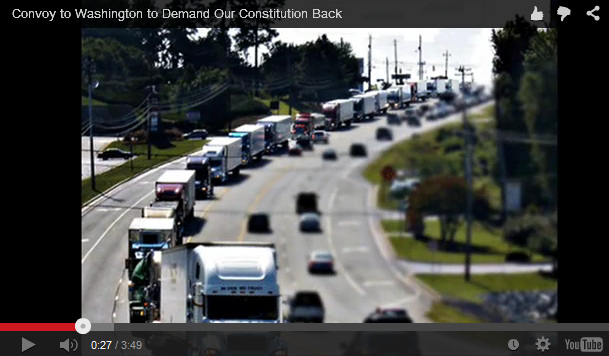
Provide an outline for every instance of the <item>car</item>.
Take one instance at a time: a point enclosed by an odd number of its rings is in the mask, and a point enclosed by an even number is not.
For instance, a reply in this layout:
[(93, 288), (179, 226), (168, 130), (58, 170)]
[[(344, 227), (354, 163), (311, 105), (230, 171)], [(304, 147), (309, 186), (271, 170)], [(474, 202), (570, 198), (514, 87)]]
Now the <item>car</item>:
[(430, 110), (430, 106), (428, 104), (424, 104), (419, 107), (421, 111), (424, 115), (426, 113)]
[(360, 143), (355, 143), (351, 145), (350, 150), (350, 155), (353, 157), (366, 157), (367, 153), (366, 146)]
[(290, 147), (288, 151), (288, 155), (291, 156), (301, 156), (302, 154), (303, 149), (302, 148), (300, 145), (295, 145), (291, 147)]
[(106, 160), (110, 158), (119, 158), (128, 159), (134, 156), (133, 155), (133, 154), (129, 152), (120, 149), (114, 148), (109, 148), (99, 153), (97, 156), (100, 159)]
[(255, 233), (270, 233), (270, 226), (269, 215), (261, 213), (256, 214), (251, 214), (248, 221), (248, 232)]
[(419, 118), (415, 116), (411, 116), (406, 119), (409, 126), (420, 127), (421, 125), (420, 119)]
[(398, 115), (394, 114), (388, 114), (387, 117), (387, 124), (390, 125), (398, 125), (398, 126), (402, 124), (402, 120), (400, 119)]
[(319, 273), (317, 272), (326, 273), (334, 273), (334, 258), (331, 252), (322, 250), (318, 250), (310, 253), (308, 260), (307, 266), (309, 273)]
[(388, 308), (384, 309), (378, 308), (373, 312), (371, 313), (365, 318), (364, 323), (412, 323), (412, 320), (405, 309), (399, 308)]
[(330, 134), (325, 131), (319, 130), (313, 132), (312, 139), (314, 143), (321, 143), (328, 144), (329, 142), (329, 138)]
[(189, 133), (184, 134), (183, 137), (185, 139), (192, 140), (199, 139), (203, 140), (207, 138), (208, 137), (208, 133), (206, 130), (202, 129), (197, 129), (199, 130), (194, 130)]
[(305, 232), (321, 232), (321, 226), (320, 221), (319, 214), (310, 212), (308, 212), (301, 215), (300, 224), (300, 231)]
[(391, 141), (393, 138), (392, 132), (389, 128), (383, 127), (379, 127), (376, 131), (376, 139), (380, 141), (383, 140), (387, 140)]
[(308, 212), (318, 213), (317, 206), (317, 195), (312, 192), (303, 192), (298, 194), (296, 204), (296, 214), (300, 214)]
[(293, 297), (288, 300), (289, 312), (287, 319), (288, 323), (308, 322), (319, 323), (323, 323), (325, 315), (325, 309), (320, 295), (315, 291), (298, 291)]
[(335, 150), (330, 148), (328, 149), (326, 149), (322, 154), (322, 158), (325, 160), (337, 160), (337, 154)]

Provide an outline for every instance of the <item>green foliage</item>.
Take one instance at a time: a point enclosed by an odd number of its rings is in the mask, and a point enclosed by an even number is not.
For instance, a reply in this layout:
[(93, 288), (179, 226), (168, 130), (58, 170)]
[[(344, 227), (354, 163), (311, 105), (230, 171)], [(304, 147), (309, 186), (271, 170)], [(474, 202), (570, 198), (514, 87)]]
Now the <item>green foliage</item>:
[(556, 216), (552, 216), (548, 217), (540, 215), (536, 215), (527, 213), (519, 217), (509, 218), (504, 227), (504, 239), (510, 243), (546, 254), (550, 254), (557, 248), (557, 231)]

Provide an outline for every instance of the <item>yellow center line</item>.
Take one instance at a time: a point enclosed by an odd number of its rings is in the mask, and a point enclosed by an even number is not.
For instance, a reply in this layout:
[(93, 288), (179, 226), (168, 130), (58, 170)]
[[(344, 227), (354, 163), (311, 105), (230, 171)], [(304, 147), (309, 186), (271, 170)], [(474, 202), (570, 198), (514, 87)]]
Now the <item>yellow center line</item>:
[[(266, 194), (274, 184), (276, 182), (284, 176), (289, 171), (291, 166), (277, 174), (263, 186), (263, 188), (257, 195), (255, 199), (249, 207), (247, 211), (248, 215), (254, 212), (255, 208), (260, 201)], [(243, 242), (246, 233), (247, 227), (247, 223), (248, 217), (246, 216), (242, 221), (241, 228), (241, 232), (238, 238), (238, 242)]]

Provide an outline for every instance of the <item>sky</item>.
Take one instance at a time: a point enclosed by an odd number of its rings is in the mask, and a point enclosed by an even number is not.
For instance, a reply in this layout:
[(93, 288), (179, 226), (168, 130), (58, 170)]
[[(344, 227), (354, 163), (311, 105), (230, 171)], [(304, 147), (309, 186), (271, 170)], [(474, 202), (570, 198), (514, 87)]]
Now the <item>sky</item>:
[[(469, 29), (465, 28), (455, 29), (441, 29), (385, 28), (379, 29), (357, 28), (352, 29), (344, 28), (279, 28), (277, 40), (288, 43), (301, 44), (309, 41), (313, 41), (324, 34), (333, 42), (340, 42), (341, 38), (346, 42), (350, 43), (356, 57), (364, 58), (364, 74), (367, 75), (368, 67), (368, 48), (369, 36), (372, 36), (372, 78), (373, 82), (387, 77), (386, 60), (389, 60), (389, 77), (395, 72), (395, 62), (394, 39), (397, 45), (398, 68), (401, 68), (402, 72), (411, 74), (411, 78), (418, 79), (418, 66), (419, 54), (417, 50), (419, 43), (419, 34), (422, 39), (422, 61), (425, 62), (424, 75), (425, 79), (445, 73), (446, 57), (442, 55), (448, 50), (448, 78), (462, 80), (456, 69), (461, 65), (471, 69), (474, 81), (478, 84), (489, 86), (492, 82), (492, 59), (494, 54), (490, 40), (492, 29)], [(250, 51), (248, 61), (254, 63), (254, 52), (253, 47)], [(264, 47), (259, 48), (260, 56), (269, 51)], [(200, 34), (205, 34), (207, 30), (201, 29)], [(465, 77), (466, 81), (471, 81), (472, 77)]]

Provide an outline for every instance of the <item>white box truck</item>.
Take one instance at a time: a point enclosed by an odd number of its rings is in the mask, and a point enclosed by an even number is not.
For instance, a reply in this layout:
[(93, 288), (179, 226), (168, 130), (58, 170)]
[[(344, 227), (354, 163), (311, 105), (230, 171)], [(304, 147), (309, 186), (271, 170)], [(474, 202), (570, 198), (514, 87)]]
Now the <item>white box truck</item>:
[(225, 182), (228, 178), (228, 174), (239, 175), (242, 162), (242, 139), (238, 138), (224, 137), (217, 137), (211, 139), (203, 148), (203, 155), (210, 160), (212, 179), (221, 182)]
[(376, 96), (376, 104), (375, 110), (377, 114), (381, 114), (381, 113), (385, 114), (389, 108), (388, 97), (388, 92), (385, 90), (379, 90), (375, 91), (368, 92), (370, 93), (374, 93)]
[(355, 95), (352, 99), (358, 100), (357, 104), (354, 108), (356, 113), (359, 118), (363, 120), (365, 118), (372, 119), (374, 115), (375, 111), (375, 104), (376, 98), (374, 94), (364, 93), (365, 94)]
[(424, 80), (420, 80), (422, 81), (418, 81), (415, 83), (416, 87), (416, 97), (415, 99), (419, 100), (424, 101), (429, 97), (428, 86), (426, 81)]
[(229, 133), (229, 137), (238, 138), (242, 139), (242, 165), (245, 166), (251, 162), (253, 158), (260, 160), (265, 149), (265, 127), (262, 125), (242, 125)]
[(283, 318), (281, 308), (280, 291), (277, 275), (277, 260), (275, 246), (271, 243), (209, 242), (205, 243), (188, 243), (181, 246), (162, 251), (161, 260), (160, 305), (160, 323), (281, 323)]
[[(178, 202), (177, 211), (176, 213), (178, 222), (194, 216), (194, 209), (196, 197), (195, 180), (195, 171), (191, 170), (167, 170), (156, 180), (155, 187), (155, 202)], [(152, 206), (156, 205), (153, 202)]]
[(267, 152), (273, 152), (280, 146), (284, 148), (288, 148), (288, 142), (291, 136), (292, 117), (288, 115), (273, 115), (261, 119), (257, 121), (257, 124), (265, 126), (265, 147)]
[(443, 94), (447, 89), (446, 87), (447, 81), (446, 79), (436, 79), (436, 94), (439, 95)]
[(329, 122), (329, 126), (330, 130), (334, 130), (338, 128), (343, 125), (350, 127), (354, 116), (354, 103), (355, 103), (353, 99), (337, 99), (324, 103), (322, 106), (323, 113)]

